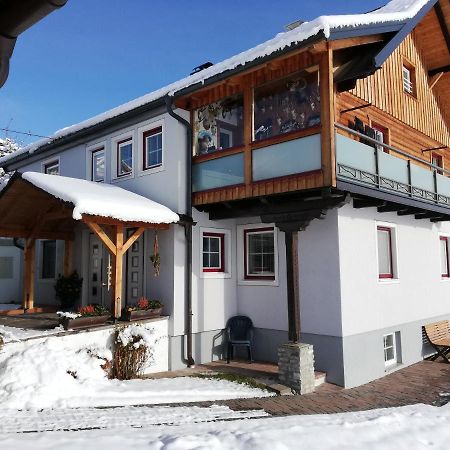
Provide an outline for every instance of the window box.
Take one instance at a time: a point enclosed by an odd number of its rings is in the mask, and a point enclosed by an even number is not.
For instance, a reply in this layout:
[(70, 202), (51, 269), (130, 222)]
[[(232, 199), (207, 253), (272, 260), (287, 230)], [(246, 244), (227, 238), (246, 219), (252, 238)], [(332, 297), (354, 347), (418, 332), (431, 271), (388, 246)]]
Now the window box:
[(95, 326), (106, 324), (111, 318), (111, 314), (98, 316), (76, 317), (78, 318), (61, 317), (58, 322), (63, 326), (64, 330), (67, 330), (83, 328), (89, 328)]
[(142, 320), (151, 318), (160, 317), (161, 313), (162, 313), (163, 307), (158, 308), (145, 310), (129, 310), (125, 309), (123, 313), (123, 320), (127, 321), (131, 321)]

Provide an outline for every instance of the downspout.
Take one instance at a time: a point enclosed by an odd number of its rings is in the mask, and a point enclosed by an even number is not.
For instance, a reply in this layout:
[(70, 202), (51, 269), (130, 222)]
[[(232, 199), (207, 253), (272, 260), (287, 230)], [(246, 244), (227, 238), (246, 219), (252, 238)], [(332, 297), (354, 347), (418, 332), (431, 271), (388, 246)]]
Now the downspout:
[(185, 331), (187, 342), (187, 352), (184, 362), (188, 367), (193, 367), (195, 364), (192, 354), (192, 263), (192, 227), (194, 224), (192, 217), (192, 178), (191, 157), (192, 131), (190, 122), (177, 114), (173, 110), (171, 97), (167, 94), (165, 101), (167, 113), (185, 127), (186, 131), (186, 200), (186, 211), (185, 216), (181, 222), (184, 227), (186, 244), (185, 277), (185, 303), (186, 301)]

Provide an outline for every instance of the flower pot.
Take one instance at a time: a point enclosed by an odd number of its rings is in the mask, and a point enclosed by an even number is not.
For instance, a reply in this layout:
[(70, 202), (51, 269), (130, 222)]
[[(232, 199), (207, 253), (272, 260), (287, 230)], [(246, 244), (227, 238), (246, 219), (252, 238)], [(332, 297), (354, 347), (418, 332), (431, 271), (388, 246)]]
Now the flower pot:
[(145, 310), (135, 310), (130, 311), (126, 310), (124, 311), (123, 320), (128, 321), (130, 321), (141, 320), (160, 316), (163, 308), (162, 307), (160, 308), (151, 309)]
[(105, 324), (111, 317), (110, 315), (103, 315), (99, 316), (91, 316), (79, 317), (72, 319), (73, 318), (64, 317), (60, 318), (60, 323), (64, 328), (66, 330), (72, 329), (87, 328), (92, 326)]

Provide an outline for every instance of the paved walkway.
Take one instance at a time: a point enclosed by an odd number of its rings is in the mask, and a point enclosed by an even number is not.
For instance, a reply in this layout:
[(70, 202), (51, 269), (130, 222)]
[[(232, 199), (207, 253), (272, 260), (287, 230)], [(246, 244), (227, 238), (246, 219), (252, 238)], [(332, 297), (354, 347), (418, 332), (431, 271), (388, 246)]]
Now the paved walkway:
[(323, 414), (356, 411), (390, 407), (396, 407), (419, 403), (432, 404), (438, 404), (441, 398), (439, 394), (450, 393), (450, 364), (437, 362), (423, 361), (392, 373), (380, 379), (352, 389), (328, 390), (320, 390), (316, 393), (300, 396), (283, 396), (255, 399), (240, 399), (225, 401), (194, 403), (198, 406), (209, 406), (213, 404), (225, 405), (236, 411), (256, 409), (264, 409), (267, 413), (276, 416), (299, 414)]

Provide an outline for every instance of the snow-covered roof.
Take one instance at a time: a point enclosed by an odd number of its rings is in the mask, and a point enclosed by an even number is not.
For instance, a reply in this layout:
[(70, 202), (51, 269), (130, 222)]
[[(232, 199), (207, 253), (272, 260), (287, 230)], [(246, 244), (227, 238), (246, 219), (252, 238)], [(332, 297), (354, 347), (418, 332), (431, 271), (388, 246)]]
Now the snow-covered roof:
[(298, 44), (321, 33), (328, 39), (333, 32), (363, 28), (371, 26), (386, 26), (404, 23), (413, 18), (428, 4), (433, 4), (435, 0), (392, 0), (383, 7), (371, 12), (362, 14), (321, 16), (309, 22), (305, 22), (292, 30), (280, 33), (273, 38), (255, 47), (231, 57), (208, 68), (110, 110), (74, 125), (59, 130), (50, 137), (39, 140), (10, 155), (0, 158), (0, 165), (25, 153), (31, 154), (41, 147), (58, 139), (88, 128), (162, 98), (167, 95), (172, 96), (184, 89), (199, 83), (203, 84), (212, 77), (267, 56), (291, 46)]
[(97, 183), (81, 179), (31, 172), (22, 173), (22, 178), (53, 196), (74, 205), (72, 219), (81, 220), (83, 214), (117, 219), (126, 222), (142, 222), (155, 224), (172, 223), (179, 221), (179, 216), (167, 207), (147, 198), (114, 185), (103, 183)]

